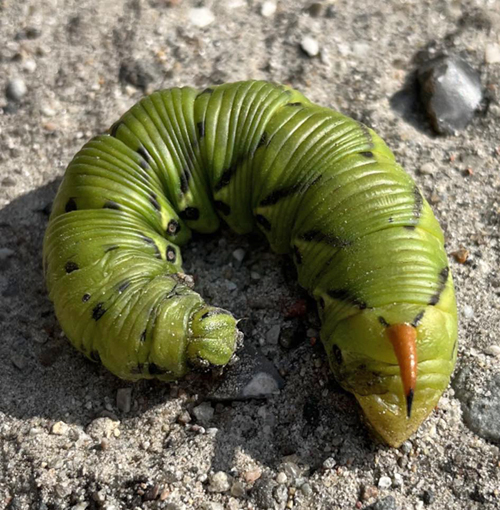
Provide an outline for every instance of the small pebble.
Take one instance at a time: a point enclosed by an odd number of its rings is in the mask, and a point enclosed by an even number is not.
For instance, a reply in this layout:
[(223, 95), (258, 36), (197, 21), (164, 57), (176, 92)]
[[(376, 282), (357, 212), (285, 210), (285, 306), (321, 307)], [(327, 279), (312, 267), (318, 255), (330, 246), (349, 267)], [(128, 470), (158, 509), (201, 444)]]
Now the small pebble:
[(432, 490), (428, 489), (423, 491), (422, 499), (425, 505), (430, 505), (434, 502), (435, 498), (434, 492)]
[(305, 36), (301, 41), (300, 45), (302, 50), (310, 57), (314, 57), (318, 55), (319, 53), (319, 45), (317, 41), (313, 38), (309, 36)]
[(273, 345), (277, 345), (279, 340), (281, 330), (281, 326), (278, 324), (276, 324), (269, 329), (266, 334), (266, 340), (268, 344)]
[(182, 425), (185, 425), (191, 422), (191, 418), (190, 414), (186, 411), (185, 410), (181, 412), (177, 418), (177, 422)]
[(15, 101), (19, 101), (26, 95), (27, 91), (27, 87), (24, 81), (19, 78), (15, 78), (10, 81), (7, 85), (6, 90), (6, 97), (11, 100)]
[(239, 481), (236, 481), (232, 484), (230, 492), (233, 497), (240, 498), (244, 496), (246, 492), (245, 487), (243, 483)]
[(51, 433), (55, 435), (67, 435), (69, 428), (67, 424), (61, 421), (57, 421), (59, 422), (54, 423), (51, 429)]
[(240, 248), (239, 248), (235, 250), (234, 250), (233, 254), (232, 254), (235, 259), (239, 262), (241, 263), (243, 260), (246, 254), (246, 252), (244, 249)]
[(124, 413), (130, 412), (131, 406), (131, 398), (132, 388), (121, 388), (117, 390), (116, 401), (117, 408)]
[(301, 492), (307, 497), (311, 496), (313, 493), (313, 491), (311, 486), (309, 483), (305, 483), (300, 486), (300, 488)]
[(35, 61), (31, 59), (29, 59), (23, 62), (23, 69), (29, 73), (33, 73), (36, 69), (37, 65)]
[(454, 134), (468, 125), (481, 105), (483, 95), (479, 74), (464, 60), (456, 56), (441, 55), (428, 61), (422, 65), (418, 71), (418, 79), (420, 84), (421, 98), (427, 112), (430, 121), (435, 131), (441, 134)]
[(419, 171), (421, 174), (426, 175), (432, 175), (436, 173), (436, 169), (435, 165), (431, 162), (427, 162), (420, 166)]
[(261, 7), (261, 15), (265, 17), (270, 17), (274, 15), (277, 9), (277, 5), (276, 2), (270, 1), (264, 1)]
[(465, 318), (470, 319), (474, 317), (474, 312), (473, 308), (469, 305), (464, 305), (463, 308), (463, 314)]
[(27, 365), (27, 361), (24, 355), (15, 353), (11, 355), (11, 360), (13, 364), (16, 368), (20, 370), (24, 370), (25, 369)]
[(224, 506), (222, 504), (214, 502), (206, 502), (202, 504), (201, 509), (204, 510), (224, 510)]
[(256, 468), (249, 470), (244, 473), (244, 478), (247, 483), (252, 483), (254, 482), (261, 477), (262, 473), (261, 469), (257, 466)]
[(189, 13), (189, 17), (192, 24), (199, 27), (205, 27), (211, 24), (215, 20), (215, 16), (209, 8), (203, 7), (198, 8), (194, 8), (190, 9)]
[(485, 52), (485, 62), (489, 64), (496, 64), (500, 63), (500, 44), (494, 43), (490, 43), (486, 45)]
[(257, 272), (255, 271), (251, 271), (250, 275), (252, 280), (259, 280), (261, 279), (261, 275)]
[(499, 357), (500, 355), (500, 345), (496, 344), (494, 344), (489, 346), (485, 349), (485, 353), (492, 356), (497, 357)]
[(10, 187), (11, 186), (15, 186), (17, 182), (12, 176), (7, 176), (1, 181), (2, 186)]
[(223, 493), (229, 491), (231, 487), (230, 479), (228, 475), (223, 471), (219, 471), (210, 477), (209, 487), (208, 487), (211, 492)]
[(373, 504), (371, 508), (374, 510), (396, 510), (397, 508), (396, 502), (394, 497), (389, 495)]
[(383, 489), (387, 489), (391, 487), (392, 483), (392, 481), (390, 477), (386, 476), (381, 476), (378, 482), (378, 488)]
[(204, 402), (194, 408), (192, 412), (196, 419), (198, 421), (202, 423), (207, 423), (211, 421), (214, 415), (215, 410), (209, 402)]
[(280, 472), (276, 477), (276, 482), (279, 484), (286, 484), (287, 482), (287, 476), (284, 472)]

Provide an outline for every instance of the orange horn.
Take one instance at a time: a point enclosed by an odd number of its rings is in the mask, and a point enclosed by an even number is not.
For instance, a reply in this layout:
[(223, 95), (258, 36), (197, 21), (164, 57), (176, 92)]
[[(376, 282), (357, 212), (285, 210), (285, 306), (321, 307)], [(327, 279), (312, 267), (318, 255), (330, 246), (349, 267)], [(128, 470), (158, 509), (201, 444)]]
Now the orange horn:
[(389, 339), (392, 344), (398, 361), (403, 388), (406, 399), (407, 409), (407, 417), (410, 418), (413, 399), (415, 390), (417, 375), (417, 354), (416, 343), (417, 333), (416, 328), (408, 324), (396, 324), (388, 327), (386, 331)]

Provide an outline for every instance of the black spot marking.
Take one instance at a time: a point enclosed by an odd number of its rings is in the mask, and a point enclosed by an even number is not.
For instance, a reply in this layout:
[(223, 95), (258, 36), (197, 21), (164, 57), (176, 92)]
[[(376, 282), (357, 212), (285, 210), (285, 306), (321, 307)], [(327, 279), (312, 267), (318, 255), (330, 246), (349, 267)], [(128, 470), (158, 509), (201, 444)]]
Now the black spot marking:
[(76, 202), (74, 198), (70, 198), (67, 202), (65, 206), (65, 212), (69, 212), (77, 210), (77, 207)]
[(393, 217), (389, 217), (388, 219), (388, 223), (393, 223), (394, 220)]
[(168, 262), (175, 263), (176, 261), (176, 253), (175, 249), (171, 246), (167, 246), (166, 253), (166, 258)]
[(153, 239), (143, 234), (140, 234), (143, 241), (149, 245), (153, 246), (155, 250), (155, 254), (156, 258), (161, 259), (162, 257), (159, 249), (157, 245)]
[(141, 342), (145, 342), (146, 341), (146, 337), (147, 331), (146, 329), (141, 333), (140, 340)]
[(214, 192), (218, 192), (219, 191), (228, 185), (235, 174), (239, 165), (239, 161), (235, 163), (223, 172), (220, 179), (216, 184), (214, 187)]
[(157, 194), (155, 193), (151, 193), (149, 197), (149, 200), (153, 206), (157, 211), (161, 211), (161, 207), (157, 199)]
[(425, 310), (423, 310), (417, 314), (411, 323), (412, 326), (416, 328), (425, 314)]
[(82, 302), (84, 303), (89, 301), (91, 297), (91, 295), (87, 293), (82, 296)]
[(277, 189), (272, 192), (260, 202), (260, 206), (269, 206), (277, 204), (281, 200), (290, 196), (296, 193), (300, 188), (300, 184), (295, 184), (295, 185), (283, 187)]
[(319, 300), (319, 305), (322, 310), (324, 310), (325, 306), (325, 301), (323, 297), (320, 297)]
[(259, 148), (263, 146), (267, 146), (268, 144), (268, 136), (266, 132), (264, 131), (262, 134), (257, 146), (257, 148)]
[(168, 370), (160, 368), (159, 366), (154, 363), (149, 363), (147, 366), (148, 370), (150, 375), (159, 375), (164, 374), (168, 372)]
[(145, 147), (142, 146), (138, 148), (136, 152), (142, 157), (145, 162), (149, 162), (152, 159), (151, 156)]
[(324, 233), (316, 229), (312, 229), (308, 231), (301, 235), (301, 239), (308, 242), (315, 241), (315, 242), (327, 244), (331, 246), (341, 248), (349, 246), (351, 242), (334, 235)]
[(456, 339), (453, 345), (452, 352), (451, 350), (451, 355), (450, 359), (453, 359), (455, 353), (457, 348), (457, 339)]
[(289, 102), (291, 103), (287, 103), (286, 106), (293, 107), (303, 106), (303, 103), (301, 102)]
[(198, 208), (189, 206), (191, 207), (187, 207), (184, 211), (179, 212), (179, 216), (181, 219), (194, 221), (199, 219), (200, 214)]
[(147, 161), (143, 159), (141, 159), (139, 163), (140, 167), (145, 170), (149, 169), (149, 165)]
[(92, 317), (96, 322), (106, 313), (106, 309), (104, 307), (104, 303), (100, 302), (93, 308), (92, 313)]
[(379, 323), (383, 325), (385, 327), (389, 327), (390, 325), (385, 319), (384, 317), (380, 316), (378, 318)]
[(302, 262), (302, 256), (300, 252), (298, 247), (295, 245), (293, 245), (293, 251), (295, 258), (296, 264), (300, 265)]
[(231, 211), (231, 209), (229, 205), (219, 200), (215, 200), (217, 201), (214, 201), (214, 205), (217, 210), (221, 212), (225, 215), (229, 215)]
[(121, 293), (128, 288), (131, 284), (132, 283), (128, 280), (124, 280), (117, 288), (117, 290), (120, 294)]
[(179, 232), (181, 228), (179, 223), (174, 219), (170, 220), (167, 226), (167, 234), (170, 235), (175, 235)]
[(109, 200), (104, 203), (103, 208), (108, 209), (120, 210), (121, 208), (119, 204), (113, 201)]
[(343, 362), (343, 358), (341, 350), (338, 346), (339, 345), (334, 344), (332, 348), (333, 353), (337, 364), (341, 365)]
[(203, 320), (209, 317), (215, 316), (218, 315), (231, 315), (229, 312), (220, 308), (214, 308), (206, 312), (201, 316), (200, 320)]
[(362, 156), (363, 156), (367, 158), (373, 158), (374, 156), (373, 152), (369, 151), (365, 151), (358, 153)]
[(119, 248), (119, 246), (117, 245), (112, 245), (105, 249), (105, 253), (107, 253), (115, 250)]
[(326, 292), (331, 298), (348, 303), (362, 310), (367, 308), (367, 304), (362, 300), (352, 294), (349, 290), (345, 289), (333, 289)]
[(181, 193), (185, 194), (188, 191), (189, 187), (189, 181), (191, 177), (191, 173), (188, 169), (184, 169), (181, 173), (179, 177), (180, 179), (180, 187)]
[(116, 138), (117, 132), (122, 122), (123, 121), (119, 120), (112, 125), (109, 130), (109, 133), (111, 136)]
[(90, 359), (91, 359), (96, 362), (100, 362), (100, 356), (98, 351), (96, 350), (92, 350), (90, 354)]
[(256, 222), (263, 227), (266, 231), (270, 231), (272, 227), (270, 222), (267, 218), (262, 215), (259, 214), (255, 216), (255, 218)]
[(412, 213), (413, 219), (411, 225), (406, 225), (405, 228), (409, 230), (413, 230), (415, 229), (421, 215), (423, 207), (423, 198), (417, 186), (415, 186), (413, 190), (414, 204)]
[(201, 121), (197, 123), (197, 127), (200, 139), (201, 137), (202, 139), (205, 135), (205, 123), (202, 121)]
[(442, 293), (445, 288), (447, 280), (448, 280), (449, 272), (449, 267), (444, 267), (440, 272), (438, 276), (439, 280), (439, 286), (438, 290), (430, 299), (428, 304), (431, 305), (436, 305), (439, 301)]
[(76, 263), (72, 261), (68, 261), (65, 265), (65, 270), (68, 274), (79, 269), (79, 267)]

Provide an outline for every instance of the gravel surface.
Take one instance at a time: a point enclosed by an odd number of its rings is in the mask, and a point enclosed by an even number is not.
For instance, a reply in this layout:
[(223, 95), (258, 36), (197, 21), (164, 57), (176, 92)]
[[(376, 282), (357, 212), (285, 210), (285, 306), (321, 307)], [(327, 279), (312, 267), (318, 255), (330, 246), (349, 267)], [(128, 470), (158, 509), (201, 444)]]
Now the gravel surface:
[[(107, 1), (89, 0), (0, 0), (0, 356), (0, 509), (186, 509), (223, 510), (252, 509), (500, 509), (500, 275), (499, 268), (500, 186), (500, 5), (498, 0), (389, 0), (385, 2), (334, 1), (182, 0)], [(340, 389), (329, 373), (326, 357), (316, 337), (319, 326), (314, 308), (294, 282), (290, 260), (271, 254), (259, 236), (238, 237), (226, 230), (214, 236), (197, 236), (184, 251), (186, 271), (194, 275), (197, 289), (211, 302), (231, 310), (242, 320), (246, 346), (273, 364), (275, 387), (262, 398), (212, 399), (217, 387), (238, 370), (238, 361), (226, 373), (195, 376), (171, 385), (152, 382), (126, 383), (84, 359), (66, 341), (57, 324), (42, 279), (41, 245), (51, 203), (66, 165), (85, 140), (105, 129), (144, 94), (159, 88), (182, 85), (205, 86), (254, 77), (292, 84), (318, 103), (331, 106), (373, 127), (389, 144), (404, 167), (413, 175), (441, 221), (456, 283), (460, 320), (459, 359), (453, 382), (433, 414), (412, 438), (396, 450), (375, 443), (369, 434), (353, 397)], [(469, 127), (454, 136), (436, 137), (416, 100), (415, 72), (425, 49), (431, 55), (441, 48), (460, 56), (479, 73), (487, 99)]]

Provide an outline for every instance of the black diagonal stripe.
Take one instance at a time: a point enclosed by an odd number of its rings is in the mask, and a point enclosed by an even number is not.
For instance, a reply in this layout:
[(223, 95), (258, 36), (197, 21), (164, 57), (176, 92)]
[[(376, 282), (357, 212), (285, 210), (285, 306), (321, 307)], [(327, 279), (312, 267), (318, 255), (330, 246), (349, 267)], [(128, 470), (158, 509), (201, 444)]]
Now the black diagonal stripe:
[(445, 266), (440, 272), (438, 276), (439, 280), (439, 286), (438, 290), (430, 299), (428, 305), (435, 305), (439, 302), (441, 295), (445, 288), (449, 275), (449, 266)]
[(279, 201), (296, 193), (297, 190), (300, 189), (300, 184), (294, 184), (296, 185), (287, 186), (277, 189), (272, 192), (260, 202), (260, 206), (266, 206), (275, 205)]
[(236, 173), (237, 170), (240, 163), (239, 159), (232, 165), (223, 172), (219, 181), (215, 184), (214, 189), (214, 193), (219, 191), (228, 185)]
[(120, 210), (120, 206), (117, 202), (110, 200), (108, 200), (104, 203), (103, 208), (116, 210)]
[(328, 296), (334, 299), (345, 302), (354, 306), (362, 310), (367, 308), (367, 304), (364, 301), (352, 294), (352, 292), (347, 289), (332, 289), (327, 291)]
[(153, 192), (152, 192), (149, 197), (149, 199), (154, 208), (158, 211), (162, 210), (161, 209), (161, 207), (157, 199), (157, 194)]
[(205, 123), (202, 121), (201, 121), (197, 123), (198, 133), (199, 133), (199, 137), (202, 138), (205, 136)]

